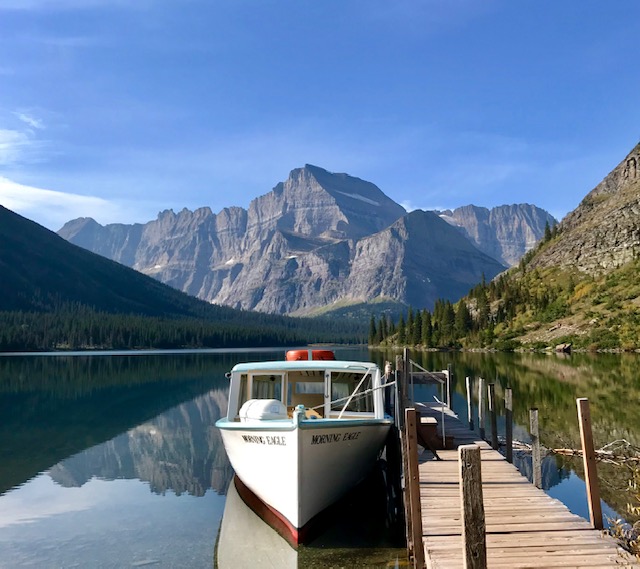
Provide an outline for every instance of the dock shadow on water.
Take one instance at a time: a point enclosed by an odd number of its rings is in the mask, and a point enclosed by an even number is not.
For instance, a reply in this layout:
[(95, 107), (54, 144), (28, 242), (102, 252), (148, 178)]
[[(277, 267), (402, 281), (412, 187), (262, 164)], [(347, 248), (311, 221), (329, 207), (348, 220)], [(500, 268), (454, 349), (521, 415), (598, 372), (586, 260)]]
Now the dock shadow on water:
[[(232, 495), (226, 496), (233, 476), (215, 421), (226, 412), (228, 383), (224, 375), (237, 361), (273, 359), (274, 352), (143, 355), (109, 355), (0, 357), (0, 567), (8, 569), (27, 567), (79, 567), (104, 568), (137, 567), (216, 567), (216, 548), (221, 546), (222, 524), (233, 517)], [(380, 503), (370, 485), (361, 486), (331, 511), (332, 521), (307, 547), (294, 550), (284, 541), (290, 561), (285, 567), (402, 567), (406, 550), (396, 547), (384, 522), (384, 494)], [(234, 557), (257, 552), (252, 529), (246, 531)], [(261, 567), (256, 554), (249, 566)]]

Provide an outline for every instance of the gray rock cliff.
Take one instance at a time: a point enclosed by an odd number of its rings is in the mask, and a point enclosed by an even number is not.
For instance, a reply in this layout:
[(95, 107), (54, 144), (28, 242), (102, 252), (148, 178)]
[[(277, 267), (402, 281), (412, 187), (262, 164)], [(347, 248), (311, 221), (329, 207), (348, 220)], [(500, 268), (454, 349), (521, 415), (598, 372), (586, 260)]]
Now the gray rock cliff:
[(420, 211), (408, 213), (373, 184), (345, 174), (334, 174), (313, 165), (291, 171), (289, 178), (268, 193), (253, 200), (248, 209), (228, 208), (215, 215), (209, 208), (161, 212), (157, 219), (146, 224), (101, 226), (89, 218), (68, 222), (58, 233), (67, 240), (141, 271), (190, 294), (217, 304), (272, 313), (305, 314), (338, 302), (364, 302), (380, 299), (391, 299), (421, 307), (431, 307), (437, 298), (458, 299), (484, 276), (489, 279), (505, 268), (496, 260), (481, 252), (457, 229), (444, 222), (436, 214)]
[(559, 237), (533, 259), (532, 266), (539, 267), (555, 266), (574, 267), (587, 274), (599, 275), (621, 266), (637, 257), (640, 253), (640, 143), (582, 200), (577, 208), (567, 215), (558, 226)]
[(546, 223), (551, 227), (557, 224), (556, 219), (543, 209), (530, 204), (513, 204), (500, 206), (489, 209), (472, 205), (465, 206), (451, 210), (438, 212), (446, 221), (461, 228), (480, 250), (504, 264), (510, 266), (517, 264), (522, 256), (528, 251), (543, 237)]

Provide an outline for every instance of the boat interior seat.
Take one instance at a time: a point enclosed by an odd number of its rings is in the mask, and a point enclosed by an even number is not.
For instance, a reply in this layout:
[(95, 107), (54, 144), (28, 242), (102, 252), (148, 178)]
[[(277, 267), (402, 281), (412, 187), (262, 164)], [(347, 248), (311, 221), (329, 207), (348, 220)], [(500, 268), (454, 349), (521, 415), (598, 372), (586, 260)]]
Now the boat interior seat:
[(301, 404), (305, 406), (305, 408), (318, 408), (315, 410), (321, 413), (322, 411), (322, 406), (324, 402), (323, 394), (315, 394), (311, 393), (309, 394), (293, 393), (290, 402), (292, 407), (296, 407), (297, 405)]
[(301, 404), (305, 406), (306, 412), (306, 417), (309, 418), (313, 416), (317, 418), (322, 418), (324, 414), (323, 404), (324, 400), (323, 394), (307, 394), (293, 393), (291, 399), (291, 404), (288, 408), (290, 416), (292, 416), (293, 410), (296, 406)]

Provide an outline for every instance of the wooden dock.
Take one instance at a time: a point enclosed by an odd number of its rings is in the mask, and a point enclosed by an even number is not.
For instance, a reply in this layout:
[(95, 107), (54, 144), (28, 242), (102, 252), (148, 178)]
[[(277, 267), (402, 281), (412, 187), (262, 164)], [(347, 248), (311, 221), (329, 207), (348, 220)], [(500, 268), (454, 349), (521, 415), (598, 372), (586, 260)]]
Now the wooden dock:
[[(444, 406), (445, 433), (454, 438), (454, 449), (437, 451), (440, 461), (436, 460), (432, 452), (426, 450), (420, 455), (418, 463), (420, 504), (422, 523), (422, 543), (426, 568), (432, 569), (453, 569), (466, 567), (463, 558), (462, 524), (458, 446), (474, 444), (480, 447), (482, 484), (486, 529), (487, 568), (554, 568), (639, 567), (640, 565), (627, 557), (611, 538), (603, 536), (601, 531), (593, 529), (588, 521), (570, 512), (565, 505), (534, 486), (484, 440), (461, 423), (448, 407)], [(432, 416), (441, 424), (443, 417), (443, 406), (415, 404), (421, 416)]]

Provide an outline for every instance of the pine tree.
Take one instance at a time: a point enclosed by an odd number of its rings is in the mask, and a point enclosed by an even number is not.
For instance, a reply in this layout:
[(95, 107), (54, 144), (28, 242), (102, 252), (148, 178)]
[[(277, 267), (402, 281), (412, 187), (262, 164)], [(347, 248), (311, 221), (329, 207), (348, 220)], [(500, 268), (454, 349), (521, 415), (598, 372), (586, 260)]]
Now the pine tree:
[(472, 319), (466, 303), (463, 300), (458, 303), (458, 308), (455, 315), (455, 334), (457, 338), (465, 337), (472, 328)]
[(379, 325), (379, 335), (382, 341), (386, 340), (389, 334), (388, 333), (388, 324), (386, 315), (381, 315)]
[(385, 319), (382, 315), (378, 323), (376, 337), (376, 344), (378, 345), (382, 343), (385, 337), (385, 335), (383, 332), (384, 325)]
[(376, 343), (377, 335), (375, 320), (375, 317), (372, 313), (370, 320), (369, 329), (368, 342), (370, 345), (374, 345)]
[(404, 317), (401, 313), (397, 328), (398, 340), (398, 345), (403, 346), (406, 344), (406, 331)]
[(417, 345), (421, 343), (422, 335), (422, 314), (418, 309), (415, 314), (414, 320), (413, 333), (412, 344)]
[(432, 323), (430, 311), (424, 310), (422, 314), (422, 343), (426, 348), (432, 347)]

